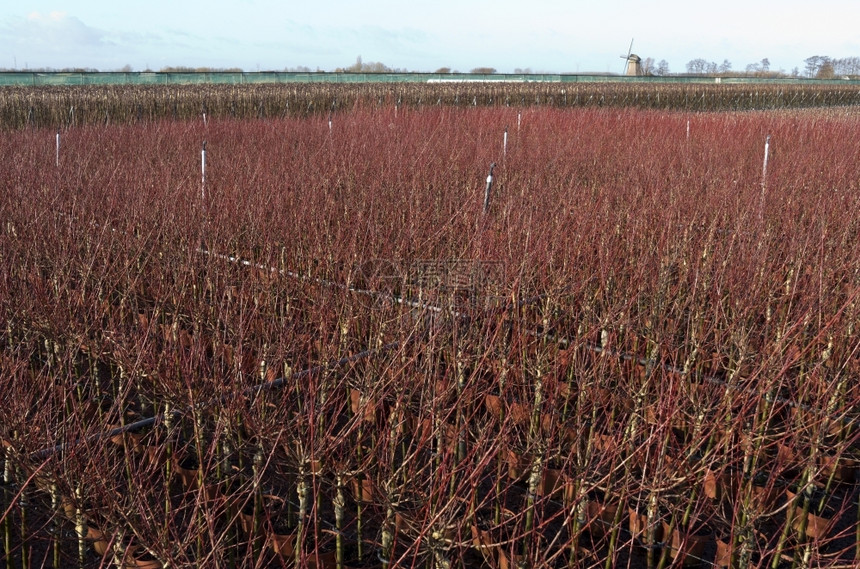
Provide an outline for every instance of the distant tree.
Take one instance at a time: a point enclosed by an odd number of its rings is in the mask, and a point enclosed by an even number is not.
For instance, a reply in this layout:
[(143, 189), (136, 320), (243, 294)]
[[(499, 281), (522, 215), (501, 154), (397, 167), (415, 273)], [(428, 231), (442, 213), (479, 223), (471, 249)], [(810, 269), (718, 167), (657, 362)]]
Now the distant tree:
[[(186, 73), (223, 72), (240, 73), (244, 71), (239, 67), (227, 68), (199, 67), (195, 68), (187, 66), (165, 66), (160, 69), (159, 72), (166, 73)], [(147, 69), (148, 73), (151, 70)]]
[(363, 67), (363, 63), (361, 55), (358, 55), (355, 62), (352, 66), (345, 68), (345, 71), (350, 72), (361, 72)]
[(367, 64), (366, 63), (364, 71), (370, 73), (383, 73), (395, 71), (380, 62), (371, 62)]
[(687, 73), (692, 74), (704, 74), (708, 68), (709, 64), (706, 60), (701, 58), (697, 58), (690, 61), (686, 64)]
[(745, 71), (747, 75), (755, 75), (759, 74), (761, 70), (760, 68), (760, 64), (758, 63), (751, 63), (746, 66)]
[(667, 76), (670, 72), (668, 63), (665, 59), (661, 59), (658, 63), (656, 68), (653, 74), (660, 76)]
[(654, 75), (655, 65), (655, 60), (651, 57), (646, 57), (648, 58), (641, 59), (640, 63), (643, 75)]
[(451, 68), (447, 67), (442, 67), (438, 69), (433, 73), (445, 74), (447, 74), (451, 73)]
[(470, 70), (470, 73), (475, 74), (493, 74), (497, 72), (496, 68), (488, 67), (477, 67)]
[(751, 75), (762, 76), (770, 74), (770, 63), (768, 58), (764, 58), (759, 62), (746, 65), (746, 74)]
[(817, 72), (815, 77), (819, 79), (831, 79), (835, 77), (834, 62), (828, 58), (828, 60), (822, 63)]
[(847, 57), (843, 58), (835, 59), (832, 62), (834, 73), (837, 76), (855, 76), (860, 75), (860, 57)]
[(531, 74), (533, 73), (532, 69), (527, 67), (528, 68), (515, 68), (514, 71), (515, 74)]
[(127, 64), (118, 70), (121, 72), (123, 72), (128, 73), (133, 71), (133, 69), (131, 65), (129, 64)]
[(718, 72), (722, 74), (725, 74), (730, 72), (732, 68), (732, 65), (730, 61), (726, 59), (725, 58), (723, 62), (718, 68)]
[(831, 61), (828, 56), (821, 56), (815, 55), (804, 60), (805, 66), (805, 75), (811, 78), (818, 77), (820, 71), (823, 66)]
[(353, 65), (343, 69), (338, 70), (353, 73), (385, 73), (397, 71), (388, 67), (380, 62), (372, 62), (364, 63), (360, 55), (356, 59), (356, 61)]

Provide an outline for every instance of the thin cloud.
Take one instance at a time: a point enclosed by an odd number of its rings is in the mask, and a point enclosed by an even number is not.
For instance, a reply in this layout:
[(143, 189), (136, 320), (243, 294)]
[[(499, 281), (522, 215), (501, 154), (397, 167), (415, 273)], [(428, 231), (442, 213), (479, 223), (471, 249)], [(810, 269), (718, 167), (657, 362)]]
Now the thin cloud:
[[(89, 25), (76, 16), (57, 11), (48, 13), (32, 12), (25, 17), (12, 19), (0, 25), (0, 52), (11, 53), (20, 67), (41, 68), (93, 67), (103, 70), (113, 69), (134, 61), (139, 62), (138, 66), (143, 67), (145, 61), (161, 59), (160, 54), (173, 54), (184, 59), (197, 53), (206, 56), (207, 40), (177, 29), (141, 32), (122, 30), (108, 30)], [(165, 59), (164, 64), (173, 64)]]
[(55, 11), (45, 14), (38, 12), (31, 12), (24, 21), (19, 21), (17, 26), (12, 26), (10, 33), (13, 39), (19, 43), (49, 47), (55, 50), (62, 50), (70, 48), (84, 48), (99, 47), (111, 43), (107, 33), (102, 30), (86, 25), (79, 19), (64, 12)]
[[(63, 12), (56, 11), (48, 13), (33, 12), (22, 18), (11, 19), (0, 26), (0, 51), (13, 54), (22, 64), (34, 67), (57, 67), (85, 65), (94, 66), (90, 62), (100, 59), (100, 55), (114, 50), (115, 42), (109, 33), (98, 28), (87, 25), (78, 18)], [(81, 60), (89, 63), (80, 64)]]

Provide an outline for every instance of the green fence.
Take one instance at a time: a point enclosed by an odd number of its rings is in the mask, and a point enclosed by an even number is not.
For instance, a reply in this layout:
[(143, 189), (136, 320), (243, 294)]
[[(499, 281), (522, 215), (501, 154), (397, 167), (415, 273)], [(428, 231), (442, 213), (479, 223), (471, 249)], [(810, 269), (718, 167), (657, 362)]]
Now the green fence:
[(860, 85), (860, 79), (840, 79), (826, 80), (791, 78), (720, 77), (696, 76), (636, 77), (618, 75), (538, 74), (376, 73), (340, 73), (318, 72), (299, 73), (287, 72), (73, 72), (17, 72), (0, 72), (0, 86), (64, 86), (87, 85), (177, 85), (200, 84), (267, 84), (290, 83), (357, 83), (512, 82), (588, 83), (599, 82), (641, 83), (776, 84), (825, 84)]

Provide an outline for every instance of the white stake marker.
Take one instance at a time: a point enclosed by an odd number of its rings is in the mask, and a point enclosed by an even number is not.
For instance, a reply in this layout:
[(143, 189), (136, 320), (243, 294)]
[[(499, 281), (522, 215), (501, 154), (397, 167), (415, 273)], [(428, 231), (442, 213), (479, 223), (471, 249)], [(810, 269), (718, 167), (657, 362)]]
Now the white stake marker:
[(207, 199), (206, 198), (206, 191), (205, 187), (206, 175), (206, 142), (204, 139), (201, 154), (201, 172), (202, 176), (201, 181), (201, 195), (203, 200)]
[(483, 207), (483, 212), (485, 215), (488, 213), (490, 204), (491, 192), (492, 187), (494, 179), (493, 171), (496, 165), (494, 162), (490, 164), (489, 174), (487, 177), (486, 182), (485, 193)]
[(504, 131), (503, 142), (503, 156), (506, 156), (506, 152), (508, 135), (508, 131), (507, 126)]
[(764, 203), (765, 203), (766, 186), (767, 166), (768, 161), (769, 147), (770, 135), (767, 135), (765, 145), (762, 175), (761, 188), (759, 220), (763, 220)]
[(59, 167), (59, 159), (60, 139), (60, 131), (59, 127), (58, 127), (56, 135), (56, 167)]

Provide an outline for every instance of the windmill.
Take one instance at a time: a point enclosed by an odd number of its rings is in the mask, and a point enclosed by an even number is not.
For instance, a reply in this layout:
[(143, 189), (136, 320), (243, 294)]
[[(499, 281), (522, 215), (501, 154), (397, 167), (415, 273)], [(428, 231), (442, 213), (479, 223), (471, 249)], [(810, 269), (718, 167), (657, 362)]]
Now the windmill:
[(637, 55), (632, 53), (633, 38), (631, 40), (626, 57), (623, 54), (620, 58), (625, 59), (625, 70), (624, 74), (628, 76), (639, 76), (643, 75), (641, 63), (641, 58)]

